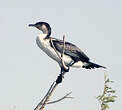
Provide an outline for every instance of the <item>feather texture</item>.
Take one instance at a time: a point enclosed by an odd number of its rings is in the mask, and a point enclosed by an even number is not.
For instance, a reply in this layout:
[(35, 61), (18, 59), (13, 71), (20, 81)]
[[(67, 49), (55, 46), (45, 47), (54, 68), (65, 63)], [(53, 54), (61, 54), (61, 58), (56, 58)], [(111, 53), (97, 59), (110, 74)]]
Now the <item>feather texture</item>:
[[(64, 54), (68, 55), (69, 56), (75, 61), (78, 62), (76, 61), (88, 62), (89, 60), (89, 59), (85, 54), (85, 53), (81, 51), (78, 47), (71, 43), (67, 42), (65, 42), (65, 49)], [(59, 51), (61, 54), (63, 50), (63, 40), (53, 39), (52, 41), (57, 51)], [(51, 46), (53, 47), (52, 44)]]

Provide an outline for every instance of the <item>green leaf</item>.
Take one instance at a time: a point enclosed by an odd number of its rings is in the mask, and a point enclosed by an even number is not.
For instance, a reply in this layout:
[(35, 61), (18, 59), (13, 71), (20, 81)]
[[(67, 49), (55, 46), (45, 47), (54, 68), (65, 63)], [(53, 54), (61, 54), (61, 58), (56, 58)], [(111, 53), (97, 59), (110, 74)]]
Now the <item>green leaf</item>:
[(109, 106), (106, 104), (104, 105), (105, 109), (109, 109)]
[(107, 93), (115, 93), (115, 90), (109, 90), (111, 91), (107, 91)]

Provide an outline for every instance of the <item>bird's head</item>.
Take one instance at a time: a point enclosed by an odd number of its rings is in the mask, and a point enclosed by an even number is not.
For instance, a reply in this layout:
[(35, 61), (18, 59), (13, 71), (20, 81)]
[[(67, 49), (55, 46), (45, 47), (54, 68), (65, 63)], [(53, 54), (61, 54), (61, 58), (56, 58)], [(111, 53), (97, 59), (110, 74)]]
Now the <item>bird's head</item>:
[(40, 30), (45, 34), (48, 34), (49, 37), (51, 33), (51, 28), (49, 24), (45, 22), (38, 22), (34, 24), (29, 24), (29, 27), (35, 27)]

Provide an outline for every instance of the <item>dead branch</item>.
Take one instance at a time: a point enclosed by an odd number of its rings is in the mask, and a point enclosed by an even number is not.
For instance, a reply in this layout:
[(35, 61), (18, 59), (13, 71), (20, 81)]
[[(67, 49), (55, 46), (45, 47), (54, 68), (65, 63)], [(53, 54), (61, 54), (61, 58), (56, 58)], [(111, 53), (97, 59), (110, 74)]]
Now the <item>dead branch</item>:
[(44, 102), (40, 108), (39, 109), (39, 110), (43, 110), (45, 106), (49, 100), (49, 99), (51, 96), (53, 92), (56, 88), (58, 84), (56, 83), (55, 83), (52, 89), (47, 96)]
[(52, 41), (52, 38), (50, 38), (52, 46), (53, 46), (54, 50), (59, 58), (61, 59), (59, 60), (62, 60), (61, 56), (60, 56), (55, 47)]
[(46, 104), (51, 104), (59, 102), (63, 100), (63, 99), (70, 98), (74, 98), (72, 97), (67, 97), (73, 92), (71, 92), (67, 94), (61, 98), (57, 100), (49, 102)]
[[(56, 103), (63, 100), (64, 99), (68, 98), (73, 99), (75, 97), (69, 97), (69, 96), (72, 92), (68, 93), (66, 95), (59, 99), (54, 101), (48, 102), (47, 103), (47, 104), (51, 104)], [(40, 105), (42, 105), (44, 104), (40, 102)]]
[(63, 68), (66, 68), (64, 69), (68, 70), (68, 68), (65, 64), (63, 58), (64, 58), (65, 46), (65, 34), (63, 37), (63, 51), (61, 55), (62, 60), (61, 58), (61, 60)]
[(68, 68), (65, 64), (63, 59), (64, 55), (65, 47), (65, 34), (63, 37), (63, 51), (61, 55), (60, 57), (60, 55), (57, 51), (52, 41), (52, 39), (50, 39), (51, 41), (51, 43), (57, 55), (60, 59), (63, 67), (65, 70), (68, 70)]
[[(54, 91), (58, 85), (60, 83), (56, 83), (56, 80), (55, 83), (54, 81), (48, 91), (44, 97), (39, 103), (34, 110), (43, 110), (46, 104), (49, 104), (58, 102), (66, 98), (73, 98), (71, 97), (66, 97), (71, 94), (71, 92), (67, 94), (63, 97), (55, 101), (49, 102), (48, 103), (49, 99)], [(60, 56), (55, 47), (52, 41), (52, 39), (50, 39), (53, 47), (57, 55), (61, 60), (62, 65), (67, 71), (68, 68), (65, 64), (63, 59), (65, 48), (65, 36), (63, 36), (63, 51), (61, 55), (62, 56)]]
[(44, 97), (38, 104), (34, 110), (39, 110), (39, 108), (44, 102), (44, 101), (49, 94), (51, 90), (54, 85), (55, 82), (53, 82), (48, 91)]

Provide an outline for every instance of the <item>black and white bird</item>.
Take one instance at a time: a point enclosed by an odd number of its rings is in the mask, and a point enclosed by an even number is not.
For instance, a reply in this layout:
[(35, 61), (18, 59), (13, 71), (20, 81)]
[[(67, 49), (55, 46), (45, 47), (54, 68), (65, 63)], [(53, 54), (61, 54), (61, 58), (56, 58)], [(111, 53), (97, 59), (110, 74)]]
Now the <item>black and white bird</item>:
[[(49, 24), (45, 22), (38, 22), (34, 24), (29, 24), (29, 26), (34, 27), (35, 27), (43, 32), (41, 33), (43, 34), (38, 35), (36, 41), (37, 44), (40, 49), (42, 50), (50, 57), (54, 60), (57, 61), (61, 68), (61, 73), (64, 72), (68, 72), (66, 71), (62, 68), (62, 64), (60, 59), (56, 53), (53, 46), (54, 45), (56, 50), (57, 50), (58, 54), (61, 55), (63, 50), (63, 46), (64, 44), (63, 40), (61, 40), (54, 38), (50, 37), (51, 35), (51, 28)], [(86, 54), (80, 50), (77, 46), (69, 42), (65, 42), (65, 49), (63, 59), (66, 66), (70, 68), (70, 67), (74, 67), (78, 68), (81, 67), (87, 69), (101, 68), (105, 68), (105, 67), (91, 62), (88, 56), (86, 56)], [(52, 38), (52, 43), (51, 41)], [(53, 42), (53, 45), (52, 44)]]

